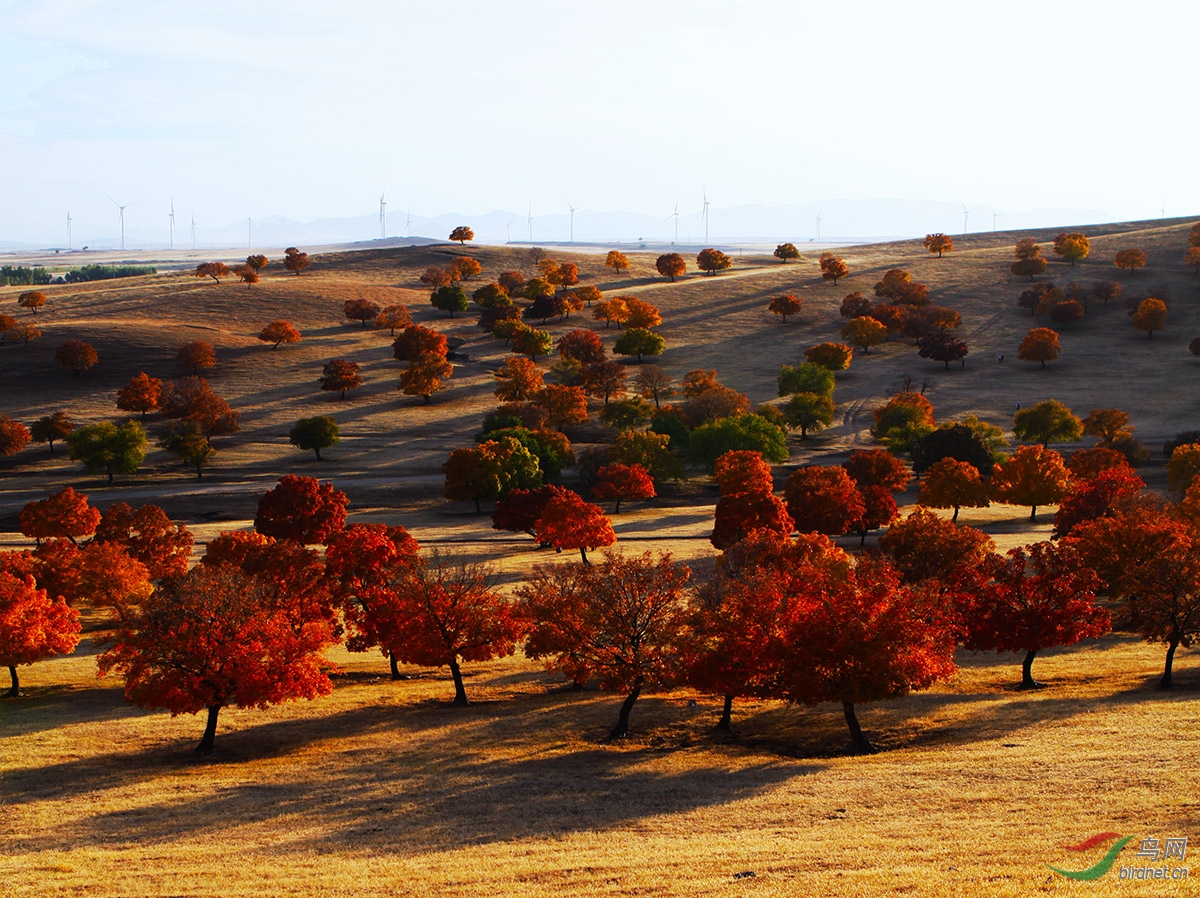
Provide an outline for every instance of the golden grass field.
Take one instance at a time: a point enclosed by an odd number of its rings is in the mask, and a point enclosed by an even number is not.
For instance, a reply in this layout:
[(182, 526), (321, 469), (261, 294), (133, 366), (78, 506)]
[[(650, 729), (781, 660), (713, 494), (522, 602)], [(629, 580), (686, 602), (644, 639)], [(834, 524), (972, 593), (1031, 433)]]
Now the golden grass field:
[[(21, 669), (23, 698), (0, 701), (0, 881), (3, 895), (916, 895), (1200, 895), (1192, 883), (1124, 883), (1114, 871), (1095, 883), (1071, 883), (1044, 865), (1080, 869), (1098, 861), (1104, 846), (1077, 855), (1060, 848), (1106, 830), (1136, 837), (1120, 861), (1131, 864), (1137, 838), (1200, 837), (1200, 675), (1193, 650), (1178, 654), (1174, 692), (1154, 689), (1164, 651), (1122, 634), (1040, 656), (1034, 669), (1048, 689), (1020, 693), (1018, 657), (963, 653), (959, 675), (927, 692), (858, 712), (880, 755), (848, 758), (840, 708), (737, 703), (732, 739), (713, 734), (719, 702), (685, 691), (640, 699), (629, 741), (604, 745), (619, 699), (590, 689), (575, 693), (522, 657), (464, 667), (473, 707), (452, 709), (446, 672), (406, 668), (407, 680), (392, 684), (381, 656), (333, 653), (342, 668), (332, 697), (259, 711), (224, 710), (211, 762), (191, 757), (203, 721), (127, 707), (117, 681), (97, 679), (90, 639), (73, 655)], [(554, 557), (441, 496), (440, 464), (450, 449), (467, 443), (494, 402), (491, 373), (507, 351), (463, 314), (452, 321), (430, 307), (418, 273), (461, 252), (481, 260), (485, 280), (508, 268), (533, 269), (524, 249), (450, 246), (323, 255), (299, 278), (273, 265), (259, 285), (213, 284), (182, 273), (48, 289), (42, 339), (25, 348), (0, 344), (3, 413), (27, 423), (58, 409), (83, 422), (115, 418), (115, 392), (137, 371), (172, 378), (176, 347), (196, 338), (216, 344), (220, 366), (205, 376), (242, 414), (242, 432), (217, 440), (218, 455), (202, 482), (155, 448), (140, 473), (109, 486), (39, 445), (0, 462), (0, 543), (21, 546), (15, 515), (25, 503), (71, 483), (102, 509), (114, 501), (156, 502), (204, 538), (252, 519), (257, 497), (285, 472), (328, 478), (352, 497), (352, 520), (402, 523), (426, 544), (453, 540), (475, 557), (497, 560), (507, 581)], [(943, 420), (973, 412), (1009, 430), (1014, 406), (1056, 397), (1082, 415), (1094, 407), (1124, 407), (1155, 458), (1139, 472), (1154, 487), (1165, 488), (1161, 442), (1200, 423), (1189, 341), (1200, 333), (1200, 279), (1181, 261), (1190, 220), (1089, 227), (1093, 254), (1073, 269), (1049, 253), (1050, 232), (1039, 232), (1055, 283), (1117, 279), (1132, 296), (1160, 283), (1170, 287), (1168, 329), (1150, 339), (1131, 327), (1119, 302), (1061, 330), (1062, 356), (1046, 368), (1016, 361), (1016, 345), (1035, 321), (1015, 305), (1023, 283), (1007, 275), (1016, 233), (967, 235), (940, 261), (914, 242), (844, 249), (852, 276), (835, 287), (821, 282), (813, 256), (785, 265), (767, 256), (736, 256), (732, 271), (668, 283), (653, 275), (653, 255), (630, 255), (635, 266), (616, 280), (596, 256), (556, 252), (607, 294), (638, 294), (662, 308), (668, 351), (659, 361), (674, 376), (706, 366), (757, 402), (773, 401), (779, 364), (801, 362), (806, 346), (838, 338), (841, 297), (871, 288), (888, 267), (904, 267), (931, 286), (931, 301), (959, 309), (971, 351), (965, 370), (924, 361), (902, 342), (878, 347), (839, 376), (837, 426), (793, 448), (792, 464), (840, 462), (852, 447), (870, 445), (871, 411), (912, 374)], [(356, 295), (408, 303), (417, 322), (441, 328), (468, 358), (430, 405), (398, 393), (389, 336), (342, 320), (341, 302)], [(685, 559), (707, 559), (715, 492), (701, 476), (614, 519), (625, 549), (665, 548)], [(1001, 506), (961, 514), (1005, 547), (1048, 537), (1050, 508), (1030, 527), (1027, 509)], [(344, 439), (319, 462), (286, 443), (295, 418), (321, 413), (337, 417)], [(369, 383), (341, 403), (316, 388), (322, 364), (337, 356), (361, 362)], [(101, 363), (79, 379), (53, 365), (54, 346), (71, 337), (93, 343)], [(291, 319), (305, 340), (273, 351), (254, 337), (273, 318)], [(784, 326), (765, 307), (781, 291), (801, 296), (805, 311)], [(1124, 275), (1110, 264), (1116, 251), (1133, 245), (1150, 254), (1148, 269)], [(14, 314), (18, 288), (0, 289), (0, 309)], [(606, 436), (591, 424), (572, 434), (578, 444)], [(592, 323), (574, 316), (551, 332)]]

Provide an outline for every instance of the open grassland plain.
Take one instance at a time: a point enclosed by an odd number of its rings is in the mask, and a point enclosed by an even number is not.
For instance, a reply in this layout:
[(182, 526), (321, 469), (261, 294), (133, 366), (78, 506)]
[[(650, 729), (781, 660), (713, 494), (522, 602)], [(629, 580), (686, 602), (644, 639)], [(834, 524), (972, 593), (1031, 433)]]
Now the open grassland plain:
[[(1135, 837), (1119, 863), (1128, 865), (1141, 838), (1200, 837), (1200, 680), (1194, 650), (1180, 651), (1173, 693), (1154, 689), (1163, 651), (1123, 633), (1038, 655), (1044, 691), (1018, 692), (1019, 657), (960, 653), (957, 676), (919, 695), (858, 710), (881, 754), (850, 758), (839, 708), (737, 702), (732, 738), (712, 733), (720, 702), (687, 690), (641, 698), (628, 740), (602, 744), (620, 699), (589, 689), (573, 691), (522, 656), (464, 667), (473, 706), (451, 709), (445, 672), (405, 667), (406, 680), (393, 684), (379, 655), (331, 654), (341, 666), (332, 697), (256, 711), (224, 710), (213, 760), (191, 758), (203, 721), (127, 707), (116, 680), (96, 679), (93, 631), (74, 654), (21, 669), (24, 697), (0, 702), (0, 879), (3, 895), (893, 895), (1200, 895), (1200, 862), (1194, 879), (1166, 882), (1068, 881), (1045, 866), (1081, 869), (1099, 861), (1110, 842), (1079, 853), (1064, 849), (1100, 832)], [(44, 289), (49, 301), (36, 317), (44, 335), (27, 346), (0, 343), (1, 413), (27, 424), (60, 409), (80, 424), (116, 419), (115, 393), (139, 372), (176, 379), (175, 350), (193, 339), (214, 344), (219, 364), (203, 374), (241, 415), (241, 431), (213, 440), (218, 452), (202, 481), (160, 449), (113, 487), (39, 445), (0, 461), (0, 545), (28, 547), (16, 524), (22, 505), (70, 484), (102, 510), (117, 501), (158, 504), (203, 540), (251, 523), (257, 498), (287, 472), (330, 480), (351, 497), (350, 520), (404, 524), (424, 545), (457, 544), (474, 559), (494, 561), (509, 586), (555, 553), (497, 530), (469, 504), (444, 501), (440, 466), (452, 448), (468, 445), (495, 401), (493, 373), (510, 350), (475, 326), (475, 309), (451, 318), (431, 307), (419, 274), (460, 254), (477, 258), (484, 269), (467, 291), (509, 269), (535, 273), (527, 249), (440, 246), (321, 255), (298, 277), (272, 264), (254, 287), (177, 273)], [(1200, 279), (1182, 260), (1191, 220), (1090, 227), (1091, 255), (1072, 266), (1050, 253), (1051, 232), (966, 235), (940, 260), (915, 241), (841, 250), (851, 274), (835, 286), (823, 281), (812, 256), (793, 262), (735, 254), (733, 268), (710, 278), (693, 271), (673, 284), (655, 273), (653, 255), (630, 253), (631, 269), (614, 275), (598, 256), (551, 250), (552, 258), (579, 264), (581, 284), (650, 301), (661, 309), (667, 350), (657, 361), (674, 377), (705, 367), (757, 403), (776, 402), (779, 366), (800, 364), (809, 345), (840, 340), (840, 301), (898, 266), (929, 285), (932, 302), (959, 310), (970, 353), (963, 368), (923, 360), (907, 339), (878, 345), (838, 375), (836, 425), (804, 442), (792, 436), (788, 465), (841, 462), (852, 449), (871, 447), (872, 412), (910, 378), (934, 405), (938, 422), (975, 414), (1010, 431), (1014, 409), (1054, 397), (1082, 416), (1095, 407), (1123, 408), (1154, 457), (1138, 471), (1153, 488), (1167, 487), (1159, 446), (1179, 431), (1200, 428), (1192, 339), (1200, 334)], [(1016, 359), (1021, 337), (1047, 320), (1016, 307), (1027, 280), (1009, 275), (1015, 241), (1033, 235), (1050, 261), (1041, 283), (1120, 281), (1127, 298), (1166, 288), (1167, 326), (1151, 338), (1132, 327), (1122, 302), (1093, 303), (1082, 321), (1060, 327), (1061, 356), (1043, 367)], [(701, 474), (613, 517), (619, 549), (668, 549), (685, 562), (708, 560), (716, 490)], [(343, 302), (406, 303), (416, 322), (445, 332), (456, 355), (454, 375), (430, 403), (399, 393), (389, 334), (343, 318)], [(1000, 505), (961, 513), (1006, 548), (1048, 537), (1050, 513)], [(288, 445), (287, 431), (299, 417), (333, 414), (343, 437), (320, 461)], [(367, 382), (343, 401), (317, 388), (322, 366), (335, 357), (359, 362)], [(69, 338), (92, 343), (101, 361), (78, 378), (54, 364), (54, 348)], [(255, 335), (274, 319), (291, 320), (304, 340), (274, 350)], [(617, 335), (583, 309), (548, 330), (595, 327), (609, 349)], [(795, 293), (804, 309), (785, 324), (766, 307), (780, 293)], [(577, 449), (614, 435), (592, 422), (567, 431)], [(1130, 246), (1147, 251), (1144, 270), (1118, 272), (1112, 257)], [(17, 315), (19, 288), (1, 288), (0, 311)]]

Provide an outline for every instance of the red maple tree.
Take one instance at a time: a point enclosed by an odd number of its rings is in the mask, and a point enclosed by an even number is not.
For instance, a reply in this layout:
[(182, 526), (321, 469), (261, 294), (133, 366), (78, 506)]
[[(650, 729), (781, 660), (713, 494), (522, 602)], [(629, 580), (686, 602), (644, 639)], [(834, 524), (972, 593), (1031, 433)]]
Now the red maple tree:
[(81, 630), (79, 614), (62, 601), (52, 599), (44, 589), (39, 588), (31, 575), (18, 576), (5, 569), (7, 565), (0, 558), (0, 667), (8, 667), (12, 685), (4, 697), (16, 697), (20, 694), (17, 667), (73, 651), (78, 643)]
[(681, 651), (688, 633), (688, 614), (683, 592), (691, 571), (675, 563), (669, 554), (646, 553), (632, 558), (610, 553), (601, 564), (538, 565), (533, 576), (517, 589), (522, 615), (531, 623), (524, 654), (532, 660), (545, 659), (547, 668), (561, 672), (578, 684), (595, 677), (601, 689), (626, 693), (610, 740), (628, 736), (630, 712), (643, 689), (669, 687), (681, 677)]
[(614, 513), (619, 513), (621, 501), (655, 498), (656, 494), (653, 480), (644, 466), (637, 464), (629, 465), (613, 463), (599, 468), (596, 475), (597, 481), (591, 491), (594, 498), (602, 500), (615, 499)]
[(176, 524), (156, 505), (146, 505), (135, 509), (125, 502), (116, 502), (104, 512), (95, 531), (94, 543), (112, 543), (122, 548), (133, 558), (145, 565), (152, 580), (160, 580), (169, 576), (181, 575), (186, 572), (194, 543), (193, 534), (182, 524)]
[(854, 481), (843, 467), (807, 465), (797, 469), (789, 478), (784, 489), (788, 512), (795, 522), (796, 528), (800, 533), (813, 532), (834, 535), (850, 532), (866, 513), (865, 503)]
[(1039, 685), (1032, 677), (1031, 666), (1039, 650), (1056, 646), (1071, 645), (1085, 638), (1101, 635), (1111, 629), (1109, 612), (1096, 604), (1096, 593), (1101, 581), (1071, 546), (1040, 542), (1028, 546), (1012, 548), (1005, 557), (993, 554), (969, 576), (960, 582), (960, 613), (966, 628), (965, 646), (970, 649), (1003, 652), (1024, 651), (1021, 689), (1035, 688)]
[(585, 501), (577, 494), (568, 490), (551, 498), (543, 509), (535, 527), (535, 537), (539, 542), (553, 547), (560, 551), (567, 549), (579, 549), (584, 565), (588, 564), (587, 550), (609, 546), (617, 541), (610, 521), (599, 506)]
[(124, 677), (126, 699), (142, 707), (167, 709), (174, 714), (207, 711), (206, 727), (196, 753), (212, 754), (219, 711), (226, 706), (262, 708), (287, 700), (328, 695), (333, 689), (327, 673), (331, 666), (321, 653), (335, 641), (335, 629), (327, 615), (312, 607), (305, 596), (277, 587), (264, 575), (249, 575), (231, 565), (203, 565), (160, 586), (149, 599), (122, 620), (111, 645), (99, 658), (100, 674), (116, 673)]
[(285, 475), (274, 488), (260, 498), (254, 524), (256, 530), (263, 535), (275, 538), (292, 540), (303, 545), (323, 544), (344, 527), (349, 500), (345, 493), (335, 489), (331, 483), (321, 483), (315, 478), (292, 475)]

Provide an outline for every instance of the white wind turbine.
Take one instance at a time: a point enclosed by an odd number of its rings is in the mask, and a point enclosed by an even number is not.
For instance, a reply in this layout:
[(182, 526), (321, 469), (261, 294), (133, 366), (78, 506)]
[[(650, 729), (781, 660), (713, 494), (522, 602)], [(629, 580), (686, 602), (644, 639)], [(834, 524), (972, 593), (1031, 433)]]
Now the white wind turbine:
[(961, 204), (963, 209), (964, 219), (964, 225), (963, 234), (965, 235), (967, 232), (967, 224), (969, 215), (972, 210), (967, 208), (965, 204)]
[(819, 243), (821, 234), (821, 222), (822, 220), (821, 215), (823, 210), (819, 208), (816, 218), (816, 238)]
[(72, 218), (68, 209), (66, 221), (68, 244), (68, 251), (72, 251)]
[(175, 214), (173, 206), (173, 198), (172, 198), (170, 207), (169, 220), (169, 232), (170, 248), (173, 252), (173, 245), (175, 226)]
[(194, 252), (196, 249), (196, 224), (193, 213), (191, 217), (191, 225), (190, 223), (191, 235), (192, 248)]
[(993, 213), (992, 217), (993, 231), (997, 231), (996, 221), (997, 223), (998, 213)]
[(574, 243), (573, 234), (573, 217), (576, 209), (569, 201), (564, 199), (569, 210), (570, 220), (570, 243)]
[(109, 195), (104, 194), (119, 208), (121, 236), (121, 251), (125, 252), (125, 231), (124, 212), (127, 207), (135, 203), (120, 204)]
[(529, 204), (527, 212), (527, 219), (528, 241), (531, 245), (533, 242), (532, 238), (533, 226), (533, 220), (531, 208), (531, 204)]
[(710, 203), (707, 199), (706, 188), (703, 193), (703, 201), (702, 216), (705, 232), (705, 243), (709, 243), (709, 209)]
[(248, 227), (248, 249), (252, 249), (252, 213), (246, 220)]
[(406, 211), (406, 237), (411, 237), (411, 208)]
[(506, 226), (506, 243), (511, 243), (511, 225), (515, 222), (516, 218), (510, 218), (510, 219)]
[(667, 218), (674, 218), (674, 238), (672, 242), (672, 246), (678, 243), (678, 228), (679, 220), (678, 199), (675, 205), (674, 212)]
[(382, 192), (379, 201), (380, 205), (379, 210), (380, 232), (380, 238), (384, 239), (386, 235), (386, 209), (385, 192)]

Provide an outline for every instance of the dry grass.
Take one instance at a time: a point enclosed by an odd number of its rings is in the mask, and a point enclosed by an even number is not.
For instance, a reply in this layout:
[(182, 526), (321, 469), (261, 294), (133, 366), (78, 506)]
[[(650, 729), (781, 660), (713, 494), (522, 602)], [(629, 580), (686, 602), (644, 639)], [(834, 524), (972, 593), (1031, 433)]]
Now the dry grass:
[(773, 703), (735, 705), (735, 738), (714, 736), (715, 702), (683, 693), (646, 698), (634, 709), (635, 738), (619, 746), (598, 744), (617, 712), (614, 696), (571, 692), (522, 659), (469, 667), (472, 708), (449, 709), (449, 681), (436, 671), (417, 671), (393, 685), (378, 656), (347, 657), (333, 697), (261, 711), (223, 712), (216, 761), (201, 764), (191, 758), (202, 721), (130, 710), (113, 682), (93, 680), (92, 658), (80, 655), (35, 666), (24, 674), (30, 697), (4, 705), (0, 874), (7, 895), (252, 895), (275, 894), (529, 895), (935, 895), (1124, 894), (1115, 880), (1079, 886), (1051, 876), (1044, 863), (1084, 866), (1056, 847), (1104, 830), (1159, 837), (1192, 834), (1200, 823), (1196, 676), (1182, 676), (1184, 688), (1168, 696), (1153, 690), (1159, 650), (1116, 637), (1038, 660), (1047, 690), (1021, 694), (1016, 658), (966, 655), (958, 678), (927, 693), (861, 712), (864, 724), (885, 751), (873, 757), (844, 757), (845, 727), (833, 708), (801, 710)]
[[(601, 745), (617, 709), (612, 695), (563, 692), (558, 681), (521, 659), (468, 667), (473, 708), (448, 709), (449, 685), (438, 671), (418, 671), (394, 685), (378, 656), (347, 656), (332, 698), (262, 711), (223, 711), (215, 762), (192, 761), (201, 721), (131, 710), (114, 682), (96, 680), (91, 649), (22, 670), (26, 698), (0, 703), (0, 878), (6, 895), (512, 894), (887, 895), (1151, 894), (1114, 878), (1079, 885), (1051, 876), (1044, 863), (1086, 866), (1056, 847), (1108, 829), (1138, 836), (1192, 836), (1197, 825), (1199, 681), (1192, 652), (1178, 658), (1175, 694), (1153, 690), (1163, 652), (1124, 637), (1040, 657), (1035, 670), (1051, 687), (1035, 694), (1015, 692), (1016, 658), (966, 655), (957, 679), (930, 692), (860, 712), (864, 725), (885, 751), (869, 758), (843, 757), (844, 725), (835, 710), (748, 703), (735, 708), (736, 739), (714, 737), (715, 702), (683, 692), (639, 701), (631, 742)], [(493, 402), (490, 373), (506, 352), (465, 317), (449, 321), (430, 307), (416, 275), (460, 251), (480, 257), (486, 275), (533, 265), (516, 249), (437, 247), (322, 256), (302, 278), (277, 273), (253, 288), (174, 275), (53, 289), (41, 322), (47, 335), (26, 349), (0, 345), (6, 413), (26, 422), (61, 408), (83, 421), (112, 418), (114, 392), (139, 370), (172, 378), (175, 348), (193, 338), (215, 342), (221, 365), (209, 379), (243, 414), (243, 432), (220, 441), (218, 460), (202, 485), (156, 450), (143, 471), (110, 489), (40, 446), (0, 463), (0, 543), (18, 544), (15, 515), (24, 503), (70, 482), (102, 508), (114, 501), (157, 501), (205, 538), (253, 517), (255, 498), (282, 472), (329, 477), (350, 494), (357, 519), (403, 523), (425, 542), (454, 541), (476, 557), (497, 560), (507, 581), (554, 556), (441, 499), (438, 467), (450, 448), (466, 443)], [(1180, 262), (1188, 222), (1090, 228), (1094, 256), (1074, 269), (1052, 261), (1054, 281), (1115, 279), (1135, 294), (1162, 282), (1170, 287), (1168, 330), (1151, 341), (1131, 328), (1121, 308), (1100, 309), (1062, 334), (1063, 356), (1046, 371), (1016, 361), (1016, 344), (1034, 322), (1014, 304), (1023, 284), (1006, 275), (1015, 234), (970, 236), (941, 261), (914, 242), (846, 250), (853, 277), (834, 288), (821, 282), (814, 264), (739, 257), (732, 272), (667, 284), (654, 277), (652, 256), (631, 256), (635, 267), (614, 282), (598, 257), (566, 255), (604, 292), (640, 294), (663, 308), (671, 374), (708, 366), (756, 401), (773, 401), (779, 364), (799, 362), (807, 345), (838, 338), (840, 299), (900, 265), (931, 285), (934, 301), (960, 309), (971, 354), (965, 371), (923, 362), (907, 344), (880, 347), (839, 377), (840, 425), (808, 443), (793, 442), (793, 462), (836, 461), (869, 440), (870, 413), (907, 373), (926, 380), (940, 419), (974, 413), (1007, 426), (1015, 403), (1058, 397), (1081, 414), (1098, 405), (1126, 408), (1151, 450), (1179, 430), (1199, 427), (1187, 342), (1200, 331), (1196, 276)], [(408, 302), (419, 322), (442, 328), (469, 358), (431, 406), (398, 395), (388, 336), (341, 320), (342, 301), (359, 295)], [(695, 482), (616, 518), (626, 549), (667, 548), (684, 558), (707, 558), (714, 493)], [(320, 463), (286, 445), (286, 431), (298, 416), (334, 413), (346, 439)], [(1023, 509), (964, 510), (1003, 547), (1046, 536), (1051, 508), (1030, 528)], [(343, 404), (315, 389), (322, 363), (338, 356), (361, 361), (370, 382)], [(68, 337), (92, 341), (102, 357), (98, 368), (79, 380), (53, 366), (53, 347)], [(275, 317), (294, 321), (305, 341), (273, 351), (254, 335)], [(783, 326), (765, 307), (781, 291), (804, 298), (803, 314)], [(1150, 269), (1121, 275), (1109, 263), (1116, 249), (1146, 248)], [(1165, 480), (1158, 458), (1144, 473), (1154, 486)], [(1152, 894), (1194, 894), (1185, 884)]]

